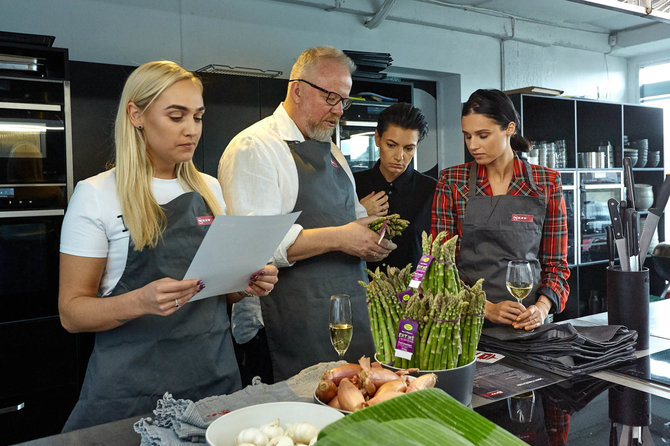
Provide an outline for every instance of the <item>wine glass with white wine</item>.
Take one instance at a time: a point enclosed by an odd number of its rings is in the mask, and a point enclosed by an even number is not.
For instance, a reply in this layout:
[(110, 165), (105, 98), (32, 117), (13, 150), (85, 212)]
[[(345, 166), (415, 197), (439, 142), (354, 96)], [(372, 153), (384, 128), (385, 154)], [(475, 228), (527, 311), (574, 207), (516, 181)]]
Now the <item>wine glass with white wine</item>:
[(329, 319), (329, 326), (331, 343), (338, 354), (340, 359), (342, 359), (350, 344), (353, 332), (353, 324), (350, 299), (349, 295), (345, 294), (337, 294), (331, 296), (330, 300)]
[(525, 260), (512, 260), (508, 262), (506, 277), (506, 286), (509, 293), (521, 303), (523, 299), (529, 295), (533, 285), (533, 274), (531, 266), (529, 262)]

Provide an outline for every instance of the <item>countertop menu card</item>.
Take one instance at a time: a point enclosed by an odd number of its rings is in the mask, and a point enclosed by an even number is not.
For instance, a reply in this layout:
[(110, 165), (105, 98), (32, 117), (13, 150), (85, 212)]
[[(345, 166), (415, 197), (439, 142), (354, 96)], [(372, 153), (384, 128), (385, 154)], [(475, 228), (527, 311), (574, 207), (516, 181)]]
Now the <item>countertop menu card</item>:
[(207, 286), (190, 300), (193, 301), (232, 292), (244, 290), (247, 286), (251, 275), (268, 263), (277, 247), (296, 220), (300, 212), (271, 216), (239, 216), (217, 215), (211, 225), (192, 261), (183, 279), (199, 278)]

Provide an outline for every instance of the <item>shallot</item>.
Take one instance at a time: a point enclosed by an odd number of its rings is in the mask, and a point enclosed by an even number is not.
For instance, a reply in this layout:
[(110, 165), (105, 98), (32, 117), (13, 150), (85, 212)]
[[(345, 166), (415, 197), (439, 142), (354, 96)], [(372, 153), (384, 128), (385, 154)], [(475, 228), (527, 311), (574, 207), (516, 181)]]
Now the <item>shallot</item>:
[(406, 393), (410, 393), (410, 392), (427, 388), (431, 388), (434, 387), (437, 380), (437, 375), (433, 373), (428, 373), (417, 378), (410, 383), (407, 388)]
[(325, 380), (332, 380), (338, 386), (340, 382), (343, 378), (351, 378), (357, 375), (361, 370), (361, 366), (357, 364), (348, 363), (328, 370), (323, 374), (322, 379)]
[(393, 392), (403, 392), (407, 389), (407, 385), (405, 383), (401, 378), (396, 380), (388, 381), (378, 388), (374, 395), (377, 396), (390, 391)]
[(315, 392), (318, 399), (326, 403), (328, 403), (331, 399), (337, 395), (338, 389), (336, 384), (332, 380), (329, 379), (325, 380), (321, 380), (319, 383)]
[(340, 381), (338, 393), (339, 404), (343, 410), (354, 412), (362, 408), (365, 403), (365, 398), (358, 388), (348, 379), (345, 378)]

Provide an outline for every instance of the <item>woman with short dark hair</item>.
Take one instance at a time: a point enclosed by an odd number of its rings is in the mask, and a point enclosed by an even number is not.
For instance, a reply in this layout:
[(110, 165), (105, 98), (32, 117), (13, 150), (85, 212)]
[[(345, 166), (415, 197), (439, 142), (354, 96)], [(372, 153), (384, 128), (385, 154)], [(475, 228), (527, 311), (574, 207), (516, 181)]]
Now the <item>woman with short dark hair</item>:
[(387, 258), (379, 262), (368, 262), (368, 268), (374, 269), (378, 266), (384, 267), (388, 265), (402, 268), (411, 262), (415, 267), (421, 255), (421, 232), (430, 230), (430, 211), (436, 180), (414, 170), (413, 162), (419, 143), (428, 133), (428, 125), (425, 117), (421, 110), (407, 103), (397, 103), (386, 108), (379, 114), (375, 136), (375, 142), (379, 150), (379, 159), (372, 169), (355, 173), (357, 196), (370, 215), (383, 216), (389, 214), (398, 214), (410, 223), (401, 236), (393, 238), (398, 247)]

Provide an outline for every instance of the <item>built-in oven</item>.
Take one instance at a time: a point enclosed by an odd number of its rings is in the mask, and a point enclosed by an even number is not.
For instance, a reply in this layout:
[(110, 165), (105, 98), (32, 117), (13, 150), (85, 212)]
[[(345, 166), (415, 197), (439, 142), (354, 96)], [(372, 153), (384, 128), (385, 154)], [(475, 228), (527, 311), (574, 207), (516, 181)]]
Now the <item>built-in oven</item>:
[(66, 113), (65, 90), (62, 84), (19, 79), (0, 79), (0, 144), (0, 185), (19, 185), (46, 184), (65, 185), (67, 181), (68, 163), (66, 137)]

